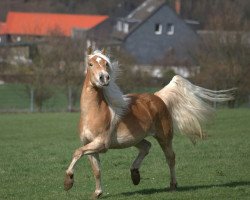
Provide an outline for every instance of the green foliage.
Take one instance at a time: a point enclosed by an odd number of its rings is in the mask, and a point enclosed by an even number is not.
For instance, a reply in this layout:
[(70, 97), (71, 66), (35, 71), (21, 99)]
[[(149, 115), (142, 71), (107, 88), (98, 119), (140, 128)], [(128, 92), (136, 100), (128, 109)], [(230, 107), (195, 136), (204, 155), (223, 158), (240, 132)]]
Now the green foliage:
[[(250, 138), (250, 129), (249, 124), (250, 112), (249, 108), (236, 110), (220, 110), (215, 120), (206, 127), (209, 137), (204, 141), (198, 142), (196, 146), (192, 145), (188, 139), (178, 134), (174, 138), (174, 147), (176, 155), (176, 171), (179, 188), (177, 192), (170, 192), (165, 188), (169, 186), (169, 172), (162, 152), (158, 145), (153, 138), (149, 138), (153, 145), (151, 151), (142, 164), (141, 172), (142, 180), (138, 186), (133, 186), (130, 176), (129, 168), (137, 153), (135, 147), (122, 150), (110, 150), (105, 154), (101, 154), (102, 171), (104, 194), (103, 199), (158, 199), (248, 199), (250, 195), (250, 176), (249, 172), (250, 160), (249, 142)], [(76, 166), (74, 187), (68, 192), (63, 191), (64, 173), (70, 161), (75, 148), (79, 148), (80, 144), (76, 131), (79, 114), (66, 113), (60, 114), (54, 113), (46, 114), (8, 114), (0, 115), (0, 144), (1, 148), (0, 155), (0, 183), (1, 187), (0, 192), (1, 199), (30, 199), (34, 200), (39, 199), (88, 199), (94, 190), (94, 180), (90, 166), (86, 157), (82, 158)]]

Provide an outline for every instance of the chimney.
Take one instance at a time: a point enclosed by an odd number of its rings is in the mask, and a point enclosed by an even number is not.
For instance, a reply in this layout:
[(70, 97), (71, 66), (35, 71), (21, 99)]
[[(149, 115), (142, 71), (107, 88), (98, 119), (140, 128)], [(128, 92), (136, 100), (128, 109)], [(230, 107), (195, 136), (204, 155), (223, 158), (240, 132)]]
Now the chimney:
[(178, 15), (180, 15), (181, 9), (181, 0), (175, 0), (175, 10)]

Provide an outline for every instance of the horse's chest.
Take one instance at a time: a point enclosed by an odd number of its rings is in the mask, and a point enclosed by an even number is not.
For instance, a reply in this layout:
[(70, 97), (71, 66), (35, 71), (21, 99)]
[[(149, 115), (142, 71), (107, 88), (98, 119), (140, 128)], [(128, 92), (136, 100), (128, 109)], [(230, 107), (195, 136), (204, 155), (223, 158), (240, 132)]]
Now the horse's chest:
[(80, 137), (83, 142), (90, 142), (94, 140), (95, 138), (100, 137), (106, 137), (109, 133), (111, 130), (111, 122), (107, 117), (103, 116), (98, 116), (98, 114), (94, 117), (84, 117), (81, 119), (82, 121), (80, 124)]

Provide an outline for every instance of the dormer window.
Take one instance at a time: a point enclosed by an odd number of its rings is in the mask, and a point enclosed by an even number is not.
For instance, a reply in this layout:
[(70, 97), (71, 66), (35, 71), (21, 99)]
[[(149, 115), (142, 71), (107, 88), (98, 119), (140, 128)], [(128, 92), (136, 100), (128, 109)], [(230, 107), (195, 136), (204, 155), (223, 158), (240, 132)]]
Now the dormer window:
[(167, 35), (174, 35), (174, 25), (171, 23), (167, 23)]
[(123, 29), (124, 33), (128, 33), (129, 31), (129, 24), (128, 23), (124, 23), (123, 25)]
[(161, 35), (162, 33), (162, 25), (158, 23), (156, 23), (155, 26), (155, 34), (157, 35)]

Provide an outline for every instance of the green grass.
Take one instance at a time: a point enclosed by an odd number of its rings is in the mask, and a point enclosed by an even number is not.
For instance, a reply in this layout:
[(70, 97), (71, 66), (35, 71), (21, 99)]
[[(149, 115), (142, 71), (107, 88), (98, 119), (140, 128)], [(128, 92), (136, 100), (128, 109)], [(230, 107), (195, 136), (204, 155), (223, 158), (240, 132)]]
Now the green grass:
[[(149, 199), (244, 199), (250, 199), (250, 175), (249, 171), (250, 161), (250, 109), (238, 109), (234, 110), (220, 110), (216, 118), (206, 128), (209, 135), (208, 139), (201, 141), (195, 146), (184, 136), (176, 134), (174, 140), (174, 147), (176, 154), (176, 171), (179, 188), (177, 192), (170, 192), (165, 189), (169, 184), (169, 173), (162, 153), (158, 145), (153, 138), (148, 138), (153, 144), (151, 152), (145, 159), (141, 169), (142, 180), (138, 186), (133, 186), (130, 176), (129, 168), (137, 153), (134, 147), (122, 150), (111, 150), (101, 156), (104, 195), (101, 199)], [(0, 199), (44, 199), (58, 200), (69, 199), (89, 199), (94, 189), (94, 181), (90, 166), (86, 157), (82, 158), (76, 166), (74, 187), (68, 192), (63, 191), (64, 173), (71, 159), (71, 155), (80, 144), (76, 129), (79, 114), (61, 113), (48, 113), (44, 114), (0, 114)]]
[[(23, 111), (27, 112), (30, 111), (30, 90), (24, 85), (26, 84), (2, 84), (4, 85), (0, 85), (0, 112), (12, 112)], [(67, 92), (65, 88), (63, 87), (57, 86), (53, 86), (50, 88), (52, 93), (52, 97), (45, 101), (43, 107), (42, 111), (66, 111), (68, 102), (67, 101)], [(77, 102), (75, 106), (76, 109), (79, 108), (79, 102)], [(35, 111), (37, 111), (37, 109), (35, 105), (34, 103)], [(79, 87), (79, 92), (81, 91)]]

